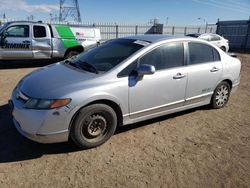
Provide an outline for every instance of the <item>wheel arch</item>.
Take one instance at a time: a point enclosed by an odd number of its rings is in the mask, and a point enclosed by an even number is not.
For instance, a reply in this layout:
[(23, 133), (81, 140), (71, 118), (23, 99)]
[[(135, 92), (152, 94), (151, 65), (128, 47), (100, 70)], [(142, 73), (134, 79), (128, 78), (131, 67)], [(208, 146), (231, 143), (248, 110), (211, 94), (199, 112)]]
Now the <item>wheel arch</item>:
[(225, 79), (223, 80), (219, 83), (223, 82), (227, 82), (230, 86), (230, 89), (231, 91), (233, 82), (229, 79)]
[(117, 127), (121, 127), (123, 123), (123, 118), (122, 111), (120, 105), (119, 105), (115, 102), (109, 99), (97, 99), (82, 106), (76, 111), (71, 119), (69, 126), (69, 128), (67, 129), (71, 130), (71, 127), (75, 119), (81, 110), (86, 107), (94, 104), (105, 104), (112, 108), (115, 112), (117, 116)]
[(78, 46), (71, 47), (66, 50), (64, 54), (64, 59), (70, 51), (76, 51), (80, 53), (84, 51), (84, 47), (80, 45)]

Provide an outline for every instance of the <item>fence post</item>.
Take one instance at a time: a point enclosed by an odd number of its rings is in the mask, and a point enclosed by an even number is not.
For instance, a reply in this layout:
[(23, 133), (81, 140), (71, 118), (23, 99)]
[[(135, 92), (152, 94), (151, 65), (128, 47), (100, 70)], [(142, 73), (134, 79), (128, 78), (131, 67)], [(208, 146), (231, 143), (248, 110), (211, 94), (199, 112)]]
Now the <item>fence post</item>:
[(172, 35), (174, 35), (175, 29), (174, 25), (172, 28)]
[(139, 34), (138, 33), (138, 25), (136, 25), (135, 28), (135, 35)]
[(119, 33), (118, 29), (118, 25), (116, 25), (116, 38), (118, 38), (118, 33), (119, 35), (118, 31)]
[(250, 18), (249, 16), (248, 25), (247, 32), (246, 33), (246, 37), (245, 41), (244, 48), (247, 49), (248, 42), (250, 33)]
[(220, 35), (219, 31), (220, 33), (220, 21), (218, 17), (218, 20), (216, 24), (217, 25), (216, 30), (216, 34), (219, 34)]
[(185, 27), (184, 30), (184, 35), (188, 34), (187, 33), (187, 27)]

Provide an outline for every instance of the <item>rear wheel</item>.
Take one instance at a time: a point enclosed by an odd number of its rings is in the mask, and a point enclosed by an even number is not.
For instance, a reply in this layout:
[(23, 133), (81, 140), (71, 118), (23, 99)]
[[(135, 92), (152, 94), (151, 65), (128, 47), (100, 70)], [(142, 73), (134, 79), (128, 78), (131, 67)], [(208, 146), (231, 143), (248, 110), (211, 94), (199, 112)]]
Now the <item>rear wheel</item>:
[(67, 59), (79, 54), (79, 52), (77, 51), (70, 51), (66, 54), (65, 59)]
[(211, 100), (211, 104), (212, 108), (218, 109), (224, 107), (227, 103), (229, 99), (230, 95), (230, 89), (231, 91), (230, 85), (226, 82), (224, 81), (220, 83), (216, 88), (213, 95)]
[(91, 148), (96, 147), (106, 142), (114, 133), (116, 129), (117, 123), (117, 117), (115, 112), (110, 106), (103, 104), (93, 104), (82, 109), (77, 116), (71, 128), (71, 132), (70, 135), (72, 139), (76, 144), (82, 148)]
[(223, 45), (220, 49), (224, 51), (225, 53), (226, 51), (226, 49)]

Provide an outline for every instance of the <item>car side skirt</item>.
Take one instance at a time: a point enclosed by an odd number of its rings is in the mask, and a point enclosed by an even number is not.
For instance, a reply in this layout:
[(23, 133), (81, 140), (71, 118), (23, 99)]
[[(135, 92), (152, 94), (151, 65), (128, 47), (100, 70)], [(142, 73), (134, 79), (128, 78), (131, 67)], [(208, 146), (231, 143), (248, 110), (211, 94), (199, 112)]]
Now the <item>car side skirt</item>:
[(134, 123), (150, 119), (166, 115), (178, 112), (185, 110), (191, 109), (197, 107), (203, 106), (209, 104), (210, 104), (211, 99), (213, 92), (205, 94), (199, 96), (190, 98), (185, 101), (180, 101), (173, 103), (148, 109), (143, 111), (136, 112), (129, 115), (130, 114), (123, 115), (123, 125), (131, 124)]

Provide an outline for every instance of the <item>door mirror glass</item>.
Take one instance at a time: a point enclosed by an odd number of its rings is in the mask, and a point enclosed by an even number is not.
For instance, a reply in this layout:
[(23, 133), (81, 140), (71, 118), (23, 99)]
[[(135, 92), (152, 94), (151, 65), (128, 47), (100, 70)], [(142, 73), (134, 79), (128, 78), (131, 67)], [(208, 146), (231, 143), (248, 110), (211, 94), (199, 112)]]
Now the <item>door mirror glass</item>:
[(156, 73), (155, 72), (155, 67), (152, 65), (145, 64), (141, 64), (138, 68), (137, 70), (138, 76), (149, 75)]

